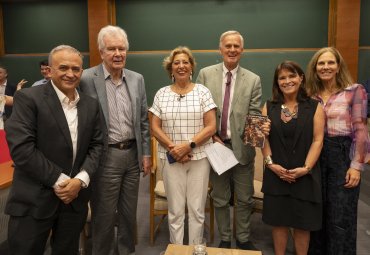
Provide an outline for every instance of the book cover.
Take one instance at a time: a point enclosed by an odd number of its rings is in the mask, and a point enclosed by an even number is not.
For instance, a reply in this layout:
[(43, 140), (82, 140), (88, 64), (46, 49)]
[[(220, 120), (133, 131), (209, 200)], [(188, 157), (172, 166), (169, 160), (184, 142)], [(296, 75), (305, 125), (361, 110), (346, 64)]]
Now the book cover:
[(254, 147), (258, 147), (263, 148), (265, 140), (265, 136), (262, 131), (262, 126), (267, 120), (267, 116), (257, 115), (253, 115), (251, 114), (246, 116), (246, 122), (244, 132), (244, 136), (243, 140), (244, 144), (248, 144)]

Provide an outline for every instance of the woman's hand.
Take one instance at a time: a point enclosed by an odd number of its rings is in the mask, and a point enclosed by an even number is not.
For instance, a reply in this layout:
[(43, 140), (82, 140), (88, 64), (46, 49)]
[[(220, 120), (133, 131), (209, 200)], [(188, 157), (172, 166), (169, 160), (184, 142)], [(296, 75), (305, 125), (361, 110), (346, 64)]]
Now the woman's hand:
[(262, 134), (263, 133), (265, 136), (269, 136), (269, 134), (271, 127), (271, 120), (267, 118), (267, 119), (263, 124), (261, 127)]
[(345, 183), (346, 182), (344, 186), (346, 188), (354, 188), (358, 186), (360, 182), (361, 176), (361, 171), (357, 170), (353, 168), (349, 168), (347, 171), (345, 179)]
[(190, 161), (191, 161), (192, 155), (188, 154), (190, 155), (185, 155), (185, 156), (177, 162), (181, 163), (186, 163)]
[(288, 170), (288, 173), (292, 178), (297, 179), (307, 174), (308, 174), (309, 170), (305, 167), (300, 167), (290, 170)]
[(280, 179), (289, 183), (291, 183), (295, 182), (295, 178), (289, 174), (289, 170), (286, 169), (280, 165), (276, 164), (271, 164), (266, 166), (275, 173)]
[(182, 158), (183, 158), (188, 155), (190, 155), (192, 150), (190, 147), (189, 143), (184, 143), (180, 144), (177, 144), (173, 146), (170, 150), (170, 153), (176, 161), (181, 162)]

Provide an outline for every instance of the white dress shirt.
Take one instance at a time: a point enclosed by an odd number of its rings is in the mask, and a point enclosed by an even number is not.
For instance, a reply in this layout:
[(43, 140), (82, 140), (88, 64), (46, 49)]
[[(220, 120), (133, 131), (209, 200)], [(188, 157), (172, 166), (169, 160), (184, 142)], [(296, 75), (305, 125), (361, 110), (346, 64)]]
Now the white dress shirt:
[[(53, 81), (51, 81), (52, 85), (55, 90), (60, 101), (67, 121), (69, 128), (72, 142), (73, 150), (73, 161), (72, 166), (75, 160), (77, 148), (78, 128), (78, 119), (77, 104), (80, 99), (78, 92), (75, 89), (75, 100), (71, 101), (67, 96), (54, 85)], [(85, 170), (81, 170), (74, 178), (80, 179), (84, 188), (88, 186), (90, 181), (89, 175)], [(56, 188), (58, 184), (63, 182), (66, 180), (71, 178), (71, 172), (68, 176), (63, 173), (61, 174), (56, 182), (53, 187)]]

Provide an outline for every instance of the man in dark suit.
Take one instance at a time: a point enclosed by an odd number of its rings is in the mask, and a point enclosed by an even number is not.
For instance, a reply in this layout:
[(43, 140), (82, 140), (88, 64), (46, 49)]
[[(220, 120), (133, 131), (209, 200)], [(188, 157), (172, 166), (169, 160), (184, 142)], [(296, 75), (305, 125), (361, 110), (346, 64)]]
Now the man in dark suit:
[[(106, 26), (98, 33), (98, 43), (100, 53), (103, 63), (84, 71), (80, 86), (81, 91), (99, 100), (103, 115), (102, 119), (105, 142), (101, 164), (97, 173), (91, 202), (92, 208), (92, 242), (94, 255), (111, 255), (116, 249), (120, 255), (132, 254), (135, 250), (136, 213), (140, 175), (140, 169), (143, 169), (145, 175), (149, 173), (151, 167), (150, 146), (150, 136), (146, 95), (144, 80), (141, 74), (125, 69), (127, 51), (129, 47), (127, 36), (124, 30), (116, 26)], [(118, 224), (116, 240), (115, 237), (114, 226)], [(118, 247), (113, 247), (116, 242)]]
[(62, 45), (55, 48), (50, 52), (49, 59), (51, 75), (51, 81), (44, 85), (18, 91), (15, 95), (13, 113), (5, 124), (6, 136), (15, 165), (13, 181), (5, 211), (10, 217), (8, 228), (8, 241), (11, 254), (22, 255), (42, 255), (48, 238), (51, 232), (51, 240), (52, 254), (78, 254), (79, 235), (85, 223), (88, 209), (88, 201), (90, 197), (90, 188), (89, 182), (98, 166), (102, 147), (102, 137), (100, 115), (98, 102), (94, 99), (77, 92), (76, 88), (79, 83), (82, 72), (82, 55), (75, 49), (69, 46)]
[[(221, 248), (231, 248), (231, 236), (229, 202), (231, 194), (230, 185), (230, 177), (232, 180), (237, 201), (235, 206), (236, 214), (235, 220), (236, 230), (236, 244), (239, 249), (256, 250), (250, 239), (250, 218), (253, 207), (253, 197), (254, 189), (253, 185), (255, 149), (249, 145), (245, 145), (241, 136), (244, 132), (245, 121), (248, 114), (260, 114), (261, 95), (262, 91), (260, 77), (239, 65), (240, 60), (243, 52), (244, 42), (242, 35), (236, 31), (227, 31), (221, 35), (220, 39), (219, 48), (224, 62), (201, 69), (196, 82), (203, 84), (210, 89), (215, 103), (219, 106), (217, 109), (217, 120), (218, 134), (213, 137), (215, 141), (219, 142), (224, 144), (232, 150), (239, 163), (229, 170), (221, 175), (211, 171), (210, 177), (213, 187), (211, 195), (214, 200), (215, 210), (215, 214), (221, 239), (219, 246)], [(227, 100), (225, 95), (228, 95)]]

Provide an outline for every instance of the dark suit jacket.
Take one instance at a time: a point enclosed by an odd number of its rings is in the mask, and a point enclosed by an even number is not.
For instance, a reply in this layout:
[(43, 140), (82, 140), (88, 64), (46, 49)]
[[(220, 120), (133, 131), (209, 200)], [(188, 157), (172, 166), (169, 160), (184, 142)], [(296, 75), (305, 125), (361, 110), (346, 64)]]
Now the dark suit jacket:
[[(98, 102), (94, 99), (80, 93), (80, 100), (77, 105), (78, 113), (78, 132), (77, 151), (74, 165), (72, 161), (72, 143), (68, 125), (59, 98), (50, 82), (44, 85), (20, 90), (16, 93), (14, 103), (12, 115), (5, 124), (6, 135), (12, 158), (16, 164), (13, 181), (6, 207), (6, 213), (15, 216), (21, 216), (30, 215), (38, 219), (47, 218), (55, 213), (61, 201), (54, 193), (53, 186), (62, 172), (73, 177), (82, 169), (86, 170), (91, 179), (98, 166), (102, 147), (102, 136)], [(85, 208), (90, 196), (90, 188), (80, 190), (78, 197), (71, 204), (77, 212)]]
[[(123, 69), (127, 85), (131, 100), (133, 115), (134, 130), (138, 153), (139, 165), (143, 154), (149, 156), (151, 155), (150, 137), (150, 133), (148, 117), (148, 111), (145, 87), (144, 79), (142, 75), (136, 72), (127, 69)], [(84, 70), (79, 88), (82, 92), (90, 96), (99, 100), (102, 114), (101, 118), (103, 122), (104, 142), (105, 143), (104, 150), (107, 151), (109, 119), (109, 113), (107, 96), (104, 73), (102, 63), (100, 65)]]
[[(17, 85), (13, 83), (8, 80), (7, 79), (7, 84), (5, 88), (5, 95), (10, 96), (14, 96), (14, 95), (16, 91), (16, 87)], [(6, 106), (4, 107), (5, 113), (6, 118), (9, 118), (12, 112), (12, 106)]]

